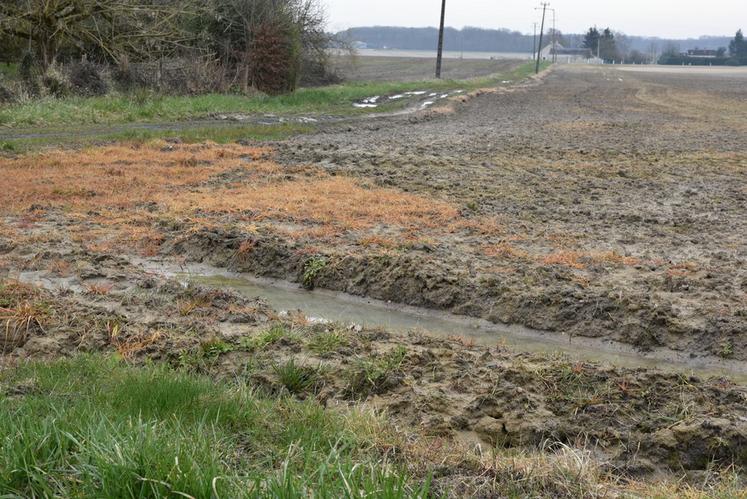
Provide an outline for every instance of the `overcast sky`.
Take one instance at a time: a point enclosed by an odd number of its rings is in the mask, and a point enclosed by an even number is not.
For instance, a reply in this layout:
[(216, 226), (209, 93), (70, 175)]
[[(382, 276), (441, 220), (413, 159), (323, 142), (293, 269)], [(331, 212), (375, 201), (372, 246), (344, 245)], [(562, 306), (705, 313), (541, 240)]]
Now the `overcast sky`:
[[(747, 30), (747, 0), (568, 0), (557, 0), (549, 6), (557, 9), (558, 29), (565, 32), (582, 32), (591, 25), (608, 26), (631, 35), (646, 35), (673, 38), (697, 37), (703, 35), (733, 35), (739, 27)], [(356, 26), (388, 25), (393, 26), (437, 26), (440, 13), (440, 0), (322, 0), (326, 5), (331, 29), (338, 30)], [(528, 0), (447, 0), (447, 25), (456, 27), (473, 26), (492, 28), (506, 28), (531, 33), (533, 21), (538, 20), (538, 13), (533, 10), (541, 2)]]

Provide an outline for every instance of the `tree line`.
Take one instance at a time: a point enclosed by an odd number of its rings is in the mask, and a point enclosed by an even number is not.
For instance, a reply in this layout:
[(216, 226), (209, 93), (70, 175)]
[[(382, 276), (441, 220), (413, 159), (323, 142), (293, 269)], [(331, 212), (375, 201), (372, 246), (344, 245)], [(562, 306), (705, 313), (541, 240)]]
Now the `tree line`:
[(252, 88), (271, 93), (293, 91), (303, 76), (324, 78), (328, 69), (327, 53), (330, 37), (325, 31), (325, 16), (318, 0), (3, 0), (0, 4), (0, 53), (5, 62), (20, 62), (19, 74), (33, 86), (49, 86), (44, 82), (69, 67), (93, 77), (93, 66), (112, 68), (111, 73), (124, 85), (167, 85), (166, 76), (171, 71), (175, 80), (189, 81), (208, 90), (217, 90), (234, 87), (246, 91)]
[[(469, 27), (462, 29), (446, 28), (444, 34), (444, 43), (446, 50), (455, 51), (482, 51), (521, 52), (532, 53), (534, 39), (532, 35), (526, 35), (519, 32), (502, 29), (485, 29)], [(376, 27), (358, 27), (346, 30), (337, 34), (341, 38), (366, 43), (369, 47), (378, 49), (389, 48), (411, 50), (435, 50), (439, 30), (434, 28)]]
[[(445, 32), (445, 49), (451, 51), (519, 52), (531, 54), (534, 44), (533, 33), (524, 33), (503, 29), (487, 29), (466, 27), (461, 30), (447, 28)], [(438, 37), (438, 30), (434, 28), (410, 28), (378, 26), (376, 27), (356, 27), (338, 33), (339, 37), (352, 41), (364, 42), (371, 48), (379, 49), (384, 48), (415, 50), (434, 50)], [(661, 53), (669, 47), (716, 49), (729, 44), (730, 37), (704, 37), (688, 39), (666, 39), (654, 37), (631, 36), (609, 29), (613, 35), (618, 53), (615, 60), (619, 61), (621, 56), (629, 55), (635, 51), (639, 54), (644, 54), (651, 59), (650, 54)], [(558, 30), (558, 40), (564, 47), (582, 47), (587, 33), (562, 33)], [(551, 30), (546, 30), (544, 45), (550, 44)]]
[(667, 48), (659, 60), (659, 64), (678, 65), (717, 65), (738, 66), (747, 65), (747, 42), (744, 37), (743, 31), (739, 29), (734, 38), (729, 41), (728, 48), (725, 46), (719, 47), (714, 54), (709, 54), (709, 57), (703, 57), (696, 54), (683, 53), (675, 46), (671, 46)]

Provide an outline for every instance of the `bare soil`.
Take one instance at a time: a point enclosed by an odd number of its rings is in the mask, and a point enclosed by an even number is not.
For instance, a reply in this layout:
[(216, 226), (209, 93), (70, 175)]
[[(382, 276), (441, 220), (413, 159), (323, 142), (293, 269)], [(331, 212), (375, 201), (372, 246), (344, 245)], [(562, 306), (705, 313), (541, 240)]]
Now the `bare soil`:
[(288, 164), (313, 163), (333, 174), (359, 176), (382, 186), (389, 186), (459, 205), (464, 216), (495, 217), (504, 231), (473, 238), (439, 236), (380, 268), (360, 254), (347, 257), (351, 264), (321, 277), (320, 284), (363, 294), (485, 317), (494, 320), (587, 336), (612, 338), (644, 348), (662, 345), (696, 354), (705, 353), (747, 359), (747, 142), (747, 74), (703, 75), (625, 72), (607, 68), (561, 67), (551, 73), (542, 85), (514, 92), (488, 93), (459, 106), (454, 114), (432, 114), (383, 120), (356, 127), (332, 127), (316, 135), (300, 137), (278, 145), (280, 159)]

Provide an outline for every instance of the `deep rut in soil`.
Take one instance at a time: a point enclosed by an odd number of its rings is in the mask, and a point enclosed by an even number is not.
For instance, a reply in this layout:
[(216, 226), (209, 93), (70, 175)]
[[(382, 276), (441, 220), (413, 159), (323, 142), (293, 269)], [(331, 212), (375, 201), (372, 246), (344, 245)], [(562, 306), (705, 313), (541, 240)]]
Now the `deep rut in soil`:
[(600, 339), (573, 337), (563, 333), (542, 331), (514, 324), (498, 324), (485, 320), (417, 307), (408, 306), (326, 290), (304, 290), (301, 286), (287, 281), (257, 278), (247, 274), (231, 272), (204, 264), (179, 265), (140, 259), (138, 264), (148, 271), (167, 277), (174, 277), (184, 282), (239, 292), (248, 298), (261, 298), (276, 310), (288, 312), (301, 311), (313, 321), (355, 324), (368, 328), (378, 328), (397, 333), (405, 333), (415, 330), (440, 337), (457, 337), (481, 345), (505, 344), (514, 350), (543, 354), (561, 353), (579, 361), (595, 362), (618, 367), (655, 369), (706, 376), (726, 376), (739, 384), (747, 384), (747, 365), (742, 362), (710, 357), (693, 357), (685, 353), (664, 348), (643, 352), (622, 343)]

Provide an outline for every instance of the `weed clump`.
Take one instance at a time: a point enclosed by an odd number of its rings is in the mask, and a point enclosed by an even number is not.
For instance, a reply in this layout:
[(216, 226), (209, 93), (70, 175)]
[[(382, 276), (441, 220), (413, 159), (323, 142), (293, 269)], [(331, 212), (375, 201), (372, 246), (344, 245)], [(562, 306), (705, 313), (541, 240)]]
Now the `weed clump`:
[(13, 283), (6, 284), (0, 284), (0, 353), (4, 354), (24, 345), (32, 334), (44, 331), (43, 322), (50, 312), (47, 304), (39, 300), (32, 289), (24, 285)]
[(70, 84), (75, 92), (83, 96), (104, 96), (108, 91), (108, 85), (95, 65), (86, 61), (75, 64), (71, 69), (69, 77)]
[(317, 256), (308, 260), (304, 266), (304, 270), (302, 278), (303, 287), (309, 290), (314, 289), (316, 280), (318, 276), (324, 269), (327, 265), (327, 261), (326, 258)]
[(70, 85), (66, 77), (58, 68), (53, 66), (49, 68), (41, 79), (45, 89), (49, 96), (56, 98), (63, 98), (69, 95), (71, 90)]
[(200, 347), (204, 357), (211, 359), (214, 359), (218, 357), (223, 354), (231, 352), (235, 349), (232, 345), (228, 343), (223, 340), (216, 338), (202, 343)]
[(337, 352), (342, 348), (349, 346), (349, 340), (347, 336), (343, 331), (336, 330), (321, 332), (310, 339), (307, 345), (310, 351), (322, 356)]

